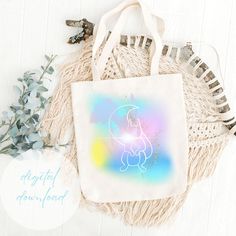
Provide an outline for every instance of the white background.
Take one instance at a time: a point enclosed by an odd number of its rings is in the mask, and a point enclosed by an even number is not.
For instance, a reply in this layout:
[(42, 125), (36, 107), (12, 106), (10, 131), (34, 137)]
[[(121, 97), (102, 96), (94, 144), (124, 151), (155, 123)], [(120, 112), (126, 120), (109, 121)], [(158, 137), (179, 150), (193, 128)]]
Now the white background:
[[(119, 220), (110, 218), (97, 213), (92, 213), (85, 210), (78, 211), (71, 220), (59, 228), (48, 232), (38, 232), (27, 230), (13, 222), (6, 214), (0, 204), (0, 236), (36, 236), (40, 235), (61, 236), (88, 236), (92, 235), (107, 236), (135, 235), (188, 236), (217, 236), (236, 235), (236, 159), (235, 138), (233, 138), (225, 150), (219, 162), (216, 172), (213, 177), (199, 183), (193, 187), (184, 206), (173, 221), (159, 228), (142, 229), (123, 225)], [(62, 55), (76, 50), (80, 46), (70, 46), (65, 43), (68, 37), (77, 31), (65, 26), (64, 21), (68, 19), (78, 19), (85, 17), (96, 23), (104, 12), (117, 4), (120, 0), (36, 0), (0, 0), (0, 111), (5, 110), (9, 104), (15, 100), (15, 95), (11, 87), (16, 83), (16, 79), (26, 70), (37, 68), (44, 62), (43, 55), (52, 53)], [(232, 108), (236, 109), (236, 0), (146, 0), (166, 22), (166, 31), (164, 39), (170, 41), (205, 41), (216, 47), (220, 55), (222, 71), (225, 82), (226, 92), (230, 100)], [(0, 174), (11, 158), (0, 156)]]

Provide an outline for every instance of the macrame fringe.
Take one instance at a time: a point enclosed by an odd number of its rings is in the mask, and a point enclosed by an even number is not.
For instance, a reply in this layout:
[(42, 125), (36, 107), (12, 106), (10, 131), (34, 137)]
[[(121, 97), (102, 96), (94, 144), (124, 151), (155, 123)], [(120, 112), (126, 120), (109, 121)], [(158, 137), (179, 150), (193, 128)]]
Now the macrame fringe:
[(218, 159), (226, 144), (227, 140), (226, 136), (224, 140), (220, 140), (216, 143), (214, 143), (204, 147), (198, 146), (189, 148), (189, 162), (188, 181), (189, 185), (191, 185), (195, 182), (202, 180), (210, 176), (214, 173), (218, 160)]
[(189, 187), (185, 192), (179, 195), (175, 198), (171, 197), (164, 199), (157, 200), (139, 201), (128, 202), (112, 203), (94, 203), (87, 200), (83, 198), (81, 205), (91, 210), (97, 210), (104, 213), (114, 217), (117, 216), (127, 225), (140, 226), (146, 226), (144, 227), (153, 226), (157, 226), (162, 224), (166, 222), (171, 218), (175, 216), (175, 215), (182, 206), (187, 196), (189, 189)]

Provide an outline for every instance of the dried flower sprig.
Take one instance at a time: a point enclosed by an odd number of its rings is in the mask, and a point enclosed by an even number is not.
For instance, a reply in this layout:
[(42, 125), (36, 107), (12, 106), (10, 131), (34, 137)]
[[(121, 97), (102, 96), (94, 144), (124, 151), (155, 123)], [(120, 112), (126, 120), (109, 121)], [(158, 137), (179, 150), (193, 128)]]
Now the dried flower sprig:
[(0, 154), (7, 154), (15, 157), (16, 156), (30, 149), (41, 149), (47, 146), (44, 141), (48, 136), (47, 133), (40, 130), (40, 120), (44, 112), (45, 108), (48, 104), (50, 102), (50, 98), (47, 94), (48, 88), (44, 84), (44, 80), (47, 79), (46, 75), (52, 75), (54, 71), (52, 64), (56, 56), (45, 56), (47, 62), (46, 66), (42, 66), (40, 71), (34, 72), (33, 71), (25, 72), (22, 77), (23, 78), (18, 78), (19, 86), (13, 86), (18, 94), (19, 98), (17, 103), (11, 105), (8, 111), (4, 111), (2, 119), (0, 122)]

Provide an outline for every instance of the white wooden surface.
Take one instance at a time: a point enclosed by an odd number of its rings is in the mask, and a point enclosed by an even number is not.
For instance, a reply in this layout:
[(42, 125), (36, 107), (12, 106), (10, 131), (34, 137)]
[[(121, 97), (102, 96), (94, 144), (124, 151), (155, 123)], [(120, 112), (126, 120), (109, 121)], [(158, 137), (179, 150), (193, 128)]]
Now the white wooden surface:
[[(77, 211), (73, 218), (58, 229), (47, 232), (41, 232), (31, 231), (18, 225), (11, 220), (0, 205), (0, 236), (39, 236), (75, 236), (88, 236), (92, 235), (107, 236), (134, 236), (147, 235), (176, 236), (180, 235), (197, 236), (232, 236), (236, 235), (236, 190), (235, 186), (236, 174), (236, 155), (235, 150), (236, 140), (234, 137), (226, 148), (219, 162), (215, 175), (211, 178), (195, 185), (190, 193), (184, 206), (173, 221), (161, 227), (145, 229), (123, 225), (119, 220), (115, 220), (97, 213), (92, 213), (85, 210)], [(0, 0), (0, 54), (1, 58), (0, 69), (0, 111), (4, 110), (15, 98), (12, 88), (18, 76), (26, 70), (38, 67), (43, 63), (43, 55), (52, 53), (63, 55), (76, 50), (77, 46), (70, 46), (65, 43), (69, 35), (74, 34), (74, 30), (65, 26), (64, 21), (70, 18), (78, 19), (85, 17), (96, 23), (101, 15), (121, 0), (114, 0), (107, 1), (103, 0), (96, 1), (92, 0)], [(236, 1), (232, 0), (146, 0), (166, 22), (166, 28), (165, 39), (169, 41), (205, 41), (216, 47), (220, 56), (226, 91), (233, 107), (236, 111)], [(0, 157), (0, 174), (10, 159)]]

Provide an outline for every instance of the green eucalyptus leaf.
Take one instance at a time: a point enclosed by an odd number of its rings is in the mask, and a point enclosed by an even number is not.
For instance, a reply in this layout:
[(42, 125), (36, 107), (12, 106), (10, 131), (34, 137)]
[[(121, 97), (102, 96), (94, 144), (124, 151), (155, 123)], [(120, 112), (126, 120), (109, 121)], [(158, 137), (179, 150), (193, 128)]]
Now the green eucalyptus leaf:
[(11, 110), (9, 111), (3, 111), (2, 114), (2, 121), (6, 123), (9, 123), (11, 118), (15, 115), (14, 114)]
[(23, 125), (20, 130), (20, 134), (25, 135), (28, 139), (28, 136), (34, 132), (35, 132), (35, 128), (33, 126), (29, 126), (27, 127), (24, 125)]
[(51, 66), (50, 66), (47, 71), (47, 73), (51, 75), (52, 74), (54, 73), (54, 68)]
[(30, 85), (31, 84), (35, 81), (31, 78), (29, 77), (27, 78), (28, 77), (24, 78), (24, 79), (25, 84), (28, 88)]
[(51, 57), (47, 55), (45, 55), (46, 60), (49, 61), (51, 60)]
[(22, 98), (21, 96), (18, 100), (19, 104), (23, 106), (24, 104), (23, 96)]
[(23, 150), (25, 149), (18, 149), (16, 153), (16, 156), (21, 154), (25, 152), (25, 151), (29, 149)]
[(10, 119), (15, 116), (14, 112), (12, 112), (11, 110), (7, 112), (7, 117)]
[(30, 96), (25, 106), (27, 109), (34, 110), (38, 107), (40, 107), (41, 104), (40, 99), (33, 97)]
[(16, 126), (19, 130), (22, 126), (22, 122), (19, 120), (17, 120), (16, 122)]
[(29, 115), (30, 113), (30, 109), (25, 109), (24, 112), (24, 114)]
[(39, 115), (37, 114), (33, 114), (35, 115), (32, 115), (31, 119), (30, 117), (30, 122), (36, 124), (39, 122)]
[(31, 143), (27, 136), (25, 136), (25, 140), (27, 144), (30, 144)]
[(1, 122), (1, 126), (5, 126), (6, 124), (6, 123), (3, 119)]
[(17, 110), (16, 113), (17, 115), (21, 115), (25, 113), (21, 110)]
[(14, 157), (15, 157), (19, 154), (17, 152), (18, 150), (14, 148), (9, 148), (6, 152), (6, 154), (10, 155)]
[(14, 145), (15, 143), (16, 148), (19, 147), (20, 147), (24, 144), (25, 140), (25, 136), (23, 135), (18, 135), (12, 138)]
[(23, 107), (18, 104), (14, 105), (16, 104), (14, 104), (10, 106), (10, 110), (14, 111), (12, 112), (16, 112), (21, 109), (23, 109), (21, 108)]
[(34, 89), (33, 89), (30, 94), (30, 99), (35, 99), (37, 97), (37, 93), (38, 87)]
[(34, 79), (33, 81), (32, 76), (27, 73), (26, 72), (23, 76), (23, 80), (28, 87), (29, 85), (30, 84), (34, 81)]
[(41, 87), (38, 87), (37, 92), (47, 92), (49, 90), (45, 87), (43, 86), (39, 86)]
[(19, 121), (19, 122), (23, 124), (25, 121), (26, 123), (26, 121), (28, 118), (28, 116), (24, 114), (19, 115), (17, 118)]
[(34, 149), (42, 149), (44, 145), (45, 144), (41, 141), (37, 141), (39, 142), (35, 142), (32, 147)]
[(29, 130), (30, 129), (25, 126), (23, 124), (19, 131), (20, 134), (24, 135), (28, 135)]
[(8, 114), (7, 111), (3, 111), (2, 114), (3, 118), (7, 118), (6, 119), (8, 118)]
[(49, 100), (43, 96), (40, 95), (39, 97), (41, 101), (41, 102), (45, 102)]
[(46, 131), (45, 130), (41, 130), (40, 132), (40, 136), (43, 138), (47, 137), (48, 135)]
[(33, 133), (29, 135), (28, 138), (30, 142), (41, 141), (41, 137), (39, 133)]
[(31, 91), (38, 88), (39, 86), (39, 84), (35, 81), (33, 82), (28, 86), (28, 90)]
[(19, 131), (19, 130), (15, 125), (14, 127), (10, 129), (8, 133), (10, 137), (16, 137)]
[(13, 87), (14, 90), (17, 94), (19, 97), (22, 93), (22, 92), (21, 88), (15, 85)]

